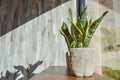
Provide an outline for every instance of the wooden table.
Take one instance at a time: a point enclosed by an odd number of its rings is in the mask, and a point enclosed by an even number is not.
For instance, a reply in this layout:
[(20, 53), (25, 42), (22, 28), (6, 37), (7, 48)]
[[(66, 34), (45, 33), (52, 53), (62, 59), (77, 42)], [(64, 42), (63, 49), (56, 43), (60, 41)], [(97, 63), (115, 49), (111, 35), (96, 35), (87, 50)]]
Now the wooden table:
[(106, 80), (104, 77), (96, 73), (92, 74), (94, 75), (90, 77), (76, 77), (69, 74), (66, 67), (62, 66), (51, 66), (49, 67), (42, 72), (38, 74), (37, 74), (30, 79), (31, 80)]

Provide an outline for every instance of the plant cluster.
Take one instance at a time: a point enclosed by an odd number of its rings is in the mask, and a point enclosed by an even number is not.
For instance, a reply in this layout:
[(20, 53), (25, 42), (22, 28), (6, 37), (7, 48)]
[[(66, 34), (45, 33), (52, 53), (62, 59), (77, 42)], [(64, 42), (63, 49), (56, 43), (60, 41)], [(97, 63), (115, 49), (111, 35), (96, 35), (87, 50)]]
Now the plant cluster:
[[(1, 71), (1, 76), (0, 80), (17, 80), (15, 79), (20, 80), (28, 80), (32, 77), (34, 76), (33, 72), (38, 66), (42, 64), (42, 61), (39, 61), (34, 64), (32, 66), (30, 63), (28, 68), (24, 68), (26, 67), (19, 65), (21, 66), (14, 66), (14, 67), (17, 71), (13, 73), (7, 70), (6, 74), (5, 75), (4, 77)], [(18, 79), (16, 79), (20, 76), (20, 72), (19, 74), (20, 70), (23, 76), (22, 78)]]
[(87, 7), (83, 10), (83, 11), (79, 17), (78, 17), (76, 22), (73, 21), (73, 18), (71, 9), (69, 9), (69, 14), (68, 18), (69, 18), (71, 25), (70, 23), (70, 27), (68, 27), (68, 26), (64, 21), (61, 27), (60, 33), (61, 31), (61, 33), (64, 37), (66, 41), (67, 45), (69, 49), (71, 48), (75, 48), (88, 47), (92, 38), (93, 35), (99, 25), (103, 18), (108, 12), (109, 11), (106, 11), (97, 19), (93, 21), (92, 19), (88, 20)]

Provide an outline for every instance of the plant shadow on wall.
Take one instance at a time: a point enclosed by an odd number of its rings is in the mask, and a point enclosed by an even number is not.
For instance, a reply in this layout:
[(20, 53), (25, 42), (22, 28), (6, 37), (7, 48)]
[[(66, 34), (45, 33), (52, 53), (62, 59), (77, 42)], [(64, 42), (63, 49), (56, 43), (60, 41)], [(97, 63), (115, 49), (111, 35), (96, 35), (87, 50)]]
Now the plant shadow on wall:
[(70, 0), (0, 0), (0, 37), (13, 30), (23, 24), (31, 20), (36, 17), (37, 17), (46, 12), (66, 2)]
[[(14, 66), (14, 68), (18, 71), (11, 73), (13, 72), (11, 72), (7, 70), (5, 75), (4, 77), (1, 71), (1, 76), (0, 80), (28, 80), (32, 77), (34, 76), (33, 72), (38, 66), (42, 64), (42, 61), (39, 61), (34, 64), (33, 65), (29, 64), (28, 68), (24, 68), (26, 67), (19, 65), (21, 66)], [(22, 73), (23, 77), (19, 79), (20, 74), (21, 76), (20, 71)]]
[(74, 23), (71, 9), (69, 9), (69, 17), (68, 17), (70, 21), (70, 27), (68, 27), (68, 26), (64, 21), (61, 28), (61, 33), (64, 37), (66, 41), (70, 54), (68, 54), (67, 63), (68, 61), (68, 67), (70, 71), (71, 74), (77, 76), (91, 76), (94, 72), (94, 68), (95, 58), (94, 49), (92, 48), (88, 48), (93, 35), (100, 23), (104, 17), (108, 12), (109, 11), (106, 11), (97, 19), (93, 21), (92, 19), (88, 20), (87, 7), (86, 7), (81, 14), (77, 19), (77, 21), (78, 22)]

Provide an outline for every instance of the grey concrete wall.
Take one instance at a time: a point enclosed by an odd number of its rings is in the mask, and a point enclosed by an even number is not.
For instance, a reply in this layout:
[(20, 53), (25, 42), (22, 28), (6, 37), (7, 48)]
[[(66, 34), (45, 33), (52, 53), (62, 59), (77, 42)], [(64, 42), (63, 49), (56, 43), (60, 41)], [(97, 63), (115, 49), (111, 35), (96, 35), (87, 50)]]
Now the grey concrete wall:
[[(73, 15), (76, 16), (76, 2), (75, 0), (71, 0), (50, 10), (43, 14), (34, 18), (27, 22), (12, 30), (5, 34), (0, 37), (0, 72), (2, 71), (11, 70), (9, 71), (14, 71), (13, 66), (16, 65), (22, 65), (26, 67), (29, 65), (27, 64), (32, 64), (38, 61), (38, 60), (42, 60), (43, 62), (43, 64), (34, 72), (39, 72), (48, 67), (48, 66), (57, 65), (66, 65), (65, 54), (67, 50), (67, 46), (64, 39), (61, 35), (59, 31), (63, 21), (68, 22), (68, 17), (67, 19), (68, 12), (68, 8), (71, 7), (73, 11)], [(4, 24), (7, 25), (7, 23)], [(1, 0), (3, 1), (5, 0)], [(20, 17), (19, 15), (18, 17)], [(24, 15), (23, 16), (24, 18)]]

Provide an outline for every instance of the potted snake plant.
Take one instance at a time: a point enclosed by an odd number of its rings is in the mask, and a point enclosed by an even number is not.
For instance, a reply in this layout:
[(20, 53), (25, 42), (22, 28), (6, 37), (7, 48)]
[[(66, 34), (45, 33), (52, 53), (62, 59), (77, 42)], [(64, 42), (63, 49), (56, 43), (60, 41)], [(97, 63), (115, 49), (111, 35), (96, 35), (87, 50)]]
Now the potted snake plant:
[(61, 27), (60, 33), (61, 31), (61, 33), (64, 37), (66, 41), (69, 51), (69, 55), (70, 55), (68, 59), (70, 59), (66, 62), (68, 62), (70, 70), (70, 73), (76, 76), (90, 76), (94, 73), (95, 57), (94, 50), (93, 48), (89, 48), (89, 45), (93, 35), (100, 23), (104, 17), (108, 12), (109, 11), (106, 11), (97, 19), (93, 21), (92, 20), (88, 20), (87, 10), (87, 6), (83, 11), (79, 17), (78, 17), (76, 22), (73, 21), (73, 18), (71, 9), (69, 9), (69, 14), (68, 18), (69, 18), (71, 25), (70, 23), (70, 28), (64, 21)]

